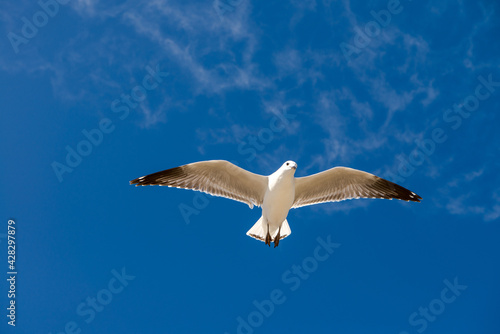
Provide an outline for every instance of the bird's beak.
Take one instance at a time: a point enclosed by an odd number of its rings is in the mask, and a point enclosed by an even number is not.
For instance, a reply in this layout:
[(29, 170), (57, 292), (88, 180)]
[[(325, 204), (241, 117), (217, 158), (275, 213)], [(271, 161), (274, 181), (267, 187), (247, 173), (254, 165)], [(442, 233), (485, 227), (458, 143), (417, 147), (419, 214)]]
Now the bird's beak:
[(295, 170), (297, 169), (297, 166), (295, 166), (291, 167)]

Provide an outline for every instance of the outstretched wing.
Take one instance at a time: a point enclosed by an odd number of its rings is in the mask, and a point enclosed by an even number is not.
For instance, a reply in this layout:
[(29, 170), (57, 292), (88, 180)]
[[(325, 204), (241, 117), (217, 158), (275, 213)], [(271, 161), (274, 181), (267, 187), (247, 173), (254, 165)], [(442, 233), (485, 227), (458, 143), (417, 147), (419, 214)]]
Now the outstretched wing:
[(310, 176), (295, 178), (295, 200), (292, 207), (294, 208), (326, 202), (333, 202), (356, 198), (373, 198), (398, 199), (408, 201), (420, 202), (421, 197), (407, 189), (396, 184), (366, 172), (344, 167), (336, 167)]
[(254, 205), (261, 206), (264, 198), (268, 183), (267, 177), (249, 172), (225, 160), (213, 160), (193, 163), (151, 174), (130, 181), (130, 184), (135, 184), (136, 186), (153, 185), (165, 186), (188, 189), (205, 192), (215, 196), (221, 196), (248, 204), (252, 209)]

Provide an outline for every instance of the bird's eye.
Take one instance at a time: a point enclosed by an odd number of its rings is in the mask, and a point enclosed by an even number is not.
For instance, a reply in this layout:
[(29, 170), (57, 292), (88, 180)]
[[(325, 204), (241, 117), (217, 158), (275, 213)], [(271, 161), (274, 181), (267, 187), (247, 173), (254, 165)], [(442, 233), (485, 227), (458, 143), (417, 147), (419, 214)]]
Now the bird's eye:
[(287, 167), (289, 164), (290, 163), (286, 163)]

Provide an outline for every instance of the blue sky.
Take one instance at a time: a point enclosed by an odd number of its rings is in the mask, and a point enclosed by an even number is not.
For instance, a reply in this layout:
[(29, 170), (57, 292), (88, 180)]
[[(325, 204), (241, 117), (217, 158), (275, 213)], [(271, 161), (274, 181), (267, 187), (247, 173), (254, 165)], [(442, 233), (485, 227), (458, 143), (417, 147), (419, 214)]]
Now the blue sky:
[[(210, 333), (500, 333), (500, 284), (500, 200), (498, 111), (500, 107), (500, 7), (497, 1), (273, 1), (71, 1), (1, 1), (0, 103), (1, 209), (0, 245), (2, 264), (0, 329), (2, 333)], [(136, 177), (191, 162), (223, 158), (258, 174), (271, 174), (287, 159), (298, 162), (297, 177), (312, 174), (338, 165), (369, 171), (405, 186), (423, 197), (422, 203), (380, 200), (361, 200), (324, 204), (290, 211), (288, 218), (292, 232), (275, 250), (244, 234), (260, 218), (260, 210), (227, 199), (162, 187), (131, 187), (128, 182)], [(7, 220), (16, 221), (16, 329), (7, 324)]]

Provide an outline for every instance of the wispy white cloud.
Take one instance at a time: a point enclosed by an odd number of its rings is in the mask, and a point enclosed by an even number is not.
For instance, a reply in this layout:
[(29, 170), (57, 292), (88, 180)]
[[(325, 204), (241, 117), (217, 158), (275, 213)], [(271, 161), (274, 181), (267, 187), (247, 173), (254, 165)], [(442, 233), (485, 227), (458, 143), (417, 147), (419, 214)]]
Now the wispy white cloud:
[(78, 0), (73, 3), (75, 10), (81, 13), (89, 14), (91, 15), (95, 15), (96, 11), (96, 5), (100, 2), (96, 0)]
[[(323, 153), (314, 157), (313, 161), (322, 168), (331, 167), (333, 163), (347, 163), (353, 160), (357, 156), (381, 148), (387, 140), (383, 130), (370, 122), (373, 117), (373, 111), (370, 105), (365, 101), (358, 100), (354, 94), (349, 89), (345, 88), (329, 91), (331, 92), (321, 92), (317, 99), (317, 103), (315, 115), (316, 123), (324, 130), (327, 135), (322, 141), (325, 149)], [(351, 133), (357, 133), (356, 137), (352, 137)]]
[(469, 182), (483, 175), (484, 169), (479, 169), (481, 170), (473, 171), (464, 175), (464, 179)]
[(273, 54), (273, 61), (277, 71), (276, 76), (271, 76), (272, 80), (281, 80), (285, 78), (291, 78), (295, 81), (297, 86), (301, 86), (310, 82), (313, 86), (319, 81), (323, 81), (326, 79), (323, 71), (325, 67), (330, 67), (339, 64), (341, 60), (339, 53), (320, 50), (307, 49), (306, 51), (288, 46), (287, 47)]
[[(444, 207), (451, 215), (469, 215), (481, 217), (483, 221), (489, 222), (500, 218), (500, 189), (490, 189), (491, 183), (482, 181), (492, 176), (485, 175), (486, 167), (478, 169), (452, 177), (450, 181), (444, 186), (437, 190), (443, 196), (444, 202)], [(485, 192), (490, 195), (485, 197)]]
[[(201, 4), (158, 0), (154, 1), (126, 2), (119, 5), (112, 5), (93, 0), (79, 0), (68, 6), (84, 20), (98, 21), (102, 24), (113, 21), (114, 26), (123, 25), (123, 29), (101, 29), (99, 36), (90, 31), (88, 25), (83, 25), (78, 34), (58, 46), (49, 58), (39, 52), (39, 48), (33, 48), (33, 53), (22, 54), (14, 61), (8, 61), (0, 55), (0, 69), (10, 72), (21, 71), (33, 73), (45, 73), (49, 75), (55, 97), (71, 104), (85, 100), (92, 110), (101, 110), (108, 107), (111, 101), (101, 101), (102, 96), (117, 96), (128, 91), (142, 79), (145, 66), (157, 63), (183, 69), (186, 76), (177, 80), (188, 80), (193, 98), (200, 94), (220, 94), (238, 89), (262, 91), (273, 86), (272, 80), (260, 73), (259, 64), (254, 59), (259, 36), (259, 28), (248, 18), (251, 11), (250, 3), (245, 1), (221, 21), (210, 2)], [(163, 119), (161, 107), (152, 105), (136, 109), (145, 119), (141, 126), (150, 126), (155, 122)], [(151, 62), (143, 63), (146, 52)], [(168, 93), (168, 87), (161, 87), (162, 91)], [(241, 52), (235, 51), (235, 47), (242, 48)], [(135, 44), (140, 39), (140, 48)], [(95, 95), (97, 89), (101, 94)], [(152, 52), (143, 49), (148, 47)], [(30, 43), (29, 48), (36, 43)]]
[(300, 126), (300, 118), (297, 113), (303, 105), (302, 102), (294, 98), (288, 98), (286, 94), (282, 92), (278, 92), (272, 99), (265, 99), (264, 97), (262, 103), (264, 111), (271, 114), (275, 116), (275, 118), (280, 119), (285, 125), (284, 131), (289, 134), (293, 135), (297, 132)]
[(470, 70), (474, 72), (485, 67), (485, 66), (490, 68), (491, 64), (486, 64), (481, 61), (477, 61), (478, 56), (479, 56), (475, 50), (475, 44), (476, 40), (481, 38), (480, 33), (484, 31), (485, 28), (489, 27), (491, 23), (491, 19), (495, 14), (495, 6), (491, 5), (486, 9), (483, 4), (479, 2), (479, 6), (482, 14), (482, 20), (475, 24), (469, 34), (462, 41), (460, 48), (466, 48), (466, 56), (463, 60), (463, 65)]
[[(258, 30), (249, 20), (250, 6), (247, 1), (238, 6), (235, 11), (228, 15), (221, 21), (210, 4), (190, 4), (178, 3), (174, 5), (167, 1), (157, 0), (150, 3), (139, 11), (130, 11), (124, 14), (124, 20), (130, 24), (140, 34), (148, 38), (164, 50), (166, 56), (175, 61), (191, 75), (198, 90), (207, 93), (220, 93), (238, 88), (242, 89), (261, 90), (271, 85), (270, 81), (265, 77), (259, 74), (258, 64), (253, 61), (258, 38)], [(232, 52), (232, 46), (236, 43), (243, 43), (244, 49), (239, 55)], [(211, 65), (206, 62), (206, 57), (211, 57)], [(170, 32), (176, 31), (176, 35)]]
[(127, 1), (120, 4), (111, 4), (107, 2), (103, 2), (98, 0), (77, 0), (69, 3), (75, 12), (81, 16), (87, 18), (99, 18), (100, 20), (104, 20), (108, 18), (112, 18), (119, 17), (125, 10), (131, 6), (135, 2)]
[(197, 129), (196, 132), (198, 138), (204, 145), (198, 148), (200, 152), (204, 152), (204, 147), (207, 146), (225, 144), (237, 144), (242, 141), (245, 137), (254, 132), (249, 127), (237, 124), (234, 124), (228, 127), (216, 128), (211, 128)]
[(307, 11), (316, 11), (317, 5), (316, 0), (291, 0), (291, 4), (297, 9), (290, 20), (290, 27), (293, 28), (296, 24), (302, 20)]
[[(426, 107), (431, 103), (439, 96), (439, 92), (433, 85), (434, 81), (434, 77), (424, 77), (424, 74), (418, 71), (425, 66), (429, 47), (427, 43), (421, 36), (414, 36), (402, 32), (396, 28), (390, 28), (379, 36), (381, 37), (370, 44), (368, 52), (363, 52), (359, 58), (349, 63), (349, 66), (354, 72), (359, 81), (366, 85), (374, 100), (382, 104), (387, 110), (386, 120), (384, 125), (388, 126), (396, 112), (405, 110), (418, 96), (421, 103)], [(401, 76), (396, 82), (394, 79), (389, 80), (386, 74), (377, 68), (376, 64), (381, 63), (387, 55), (386, 48), (391, 47), (396, 43), (400, 43), (402, 47), (400, 50), (400, 60), (395, 64), (400, 72)], [(401, 87), (401, 80), (406, 80), (405, 84)]]
[(484, 220), (487, 222), (493, 221), (498, 219), (499, 217), (500, 219), (500, 200), (497, 201), (498, 204), (495, 204), (484, 216)]
[[(215, 145), (226, 144), (232, 144), (236, 152), (241, 152), (242, 148), (241, 145), (245, 143), (244, 147), (259, 151), (258, 158), (259, 162), (267, 153), (271, 156), (280, 156), (283, 151), (283, 147), (277, 144), (285, 137), (297, 134), (300, 128), (302, 115), (299, 113), (302, 103), (294, 99), (285, 99), (286, 93), (278, 93), (270, 99), (262, 98), (260, 111), (256, 111), (256, 122), (247, 124), (239, 124), (228, 115), (231, 125), (217, 128), (197, 129), (197, 136), (203, 144), (198, 147), (199, 152), (204, 154), (207, 147)], [(289, 149), (288, 153), (292, 153), (300, 148)], [(279, 164), (284, 162), (280, 160), (271, 159), (270, 161), (281, 161)], [(265, 139), (262, 137), (265, 132)], [(266, 136), (270, 137), (269, 142)], [(255, 140), (257, 144), (252, 143)], [(285, 157), (285, 160), (290, 159)]]
[(287, 75), (302, 70), (302, 54), (296, 49), (289, 48), (280, 52), (279, 52), (274, 55), (274, 61), (275, 65), (279, 71), (283, 75)]
[(143, 119), (139, 123), (141, 127), (147, 129), (152, 127), (160, 123), (166, 123), (167, 119), (167, 112), (169, 105), (170, 107), (171, 102), (168, 97), (161, 105), (157, 107), (153, 110), (150, 108), (149, 103), (142, 103), (138, 108), (142, 115), (143, 115)]
[(475, 205), (471, 205), (466, 203), (472, 195), (471, 193), (464, 195), (452, 198), (451, 197), (446, 205), (446, 209), (452, 214), (456, 215), (471, 214), (484, 214), (486, 209), (482, 206)]

